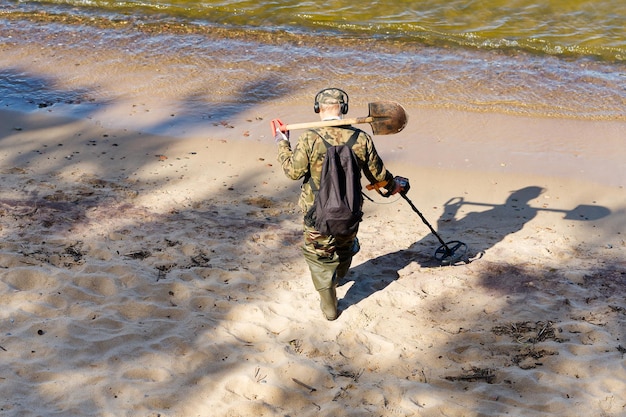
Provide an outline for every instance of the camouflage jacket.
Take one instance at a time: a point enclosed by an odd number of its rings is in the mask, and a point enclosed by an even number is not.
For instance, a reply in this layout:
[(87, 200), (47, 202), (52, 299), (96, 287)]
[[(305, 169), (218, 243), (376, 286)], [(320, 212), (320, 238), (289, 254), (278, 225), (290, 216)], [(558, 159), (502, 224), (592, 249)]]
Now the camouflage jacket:
[(293, 151), (289, 142), (285, 140), (279, 142), (278, 153), (278, 159), (287, 177), (294, 180), (303, 179), (299, 201), (300, 208), (305, 213), (313, 206), (314, 196), (310, 182), (313, 181), (317, 190), (319, 188), (322, 166), (326, 151), (326, 147), (321, 139), (320, 135), (331, 145), (343, 144), (348, 141), (356, 129), (360, 132), (356, 142), (352, 148), (358, 159), (363, 174), (372, 184), (384, 181), (388, 181), (387, 189), (393, 189), (393, 176), (385, 167), (375, 148), (373, 141), (370, 135), (363, 131), (350, 126), (326, 127), (307, 131), (300, 136)]

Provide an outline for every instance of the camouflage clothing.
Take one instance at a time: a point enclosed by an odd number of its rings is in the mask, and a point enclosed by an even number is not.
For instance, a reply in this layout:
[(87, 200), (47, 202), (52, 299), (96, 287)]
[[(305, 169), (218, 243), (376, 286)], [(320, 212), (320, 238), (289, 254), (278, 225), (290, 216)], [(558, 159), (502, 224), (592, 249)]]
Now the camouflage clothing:
[[(347, 142), (353, 133), (355, 128), (347, 126), (345, 127), (326, 127), (313, 130), (309, 130), (301, 135), (293, 151), (288, 141), (283, 141), (279, 143), (278, 159), (287, 177), (295, 180), (304, 179), (299, 200), (300, 209), (305, 213), (313, 206), (314, 196), (309, 182), (313, 181), (317, 189), (319, 188), (322, 166), (326, 150), (324, 143), (320, 138), (320, 134), (330, 145), (337, 145)], [(386, 170), (375, 148), (371, 136), (361, 130), (353, 149), (358, 159), (363, 173), (370, 183), (377, 183), (383, 181), (388, 181), (387, 189), (393, 189), (393, 175)]]
[(329, 89), (322, 90), (316, 97), (317, 102), (320, 104), (336, 104), (345, 103), (346, 98), (345, 93), (341, 90), (334, 88), (327, 88)]
[[(358, 159), (361, 170), (370, 183), (389, 182), (385, 189), (393, 189), (394, 184), (393, 176), (385, 167), (375, 148), (371, 137), (365, 132), (350, 126), (341, 127), (327, 127), (307, 131), (300, 136), (294, 150), (286, 139), (279, 142), (278, 159), (287, 177), (294, 180), (303, 179), (299, 201), (300, 208), (304, 214), (312, 207), (315, 197), (310, 182), (314, 181), (315, 189), (319, 189), (322, 167), (326, 149), (320, 135), (331, 145), (345, 144), (355, 131), (359, 132), (357, 140), (352, 148)], [(322, 235), (312, 227), (304, 225), (304, 240), (303, 253), (309, 267), (315, 288), (319, 291), (335, 287), (338, 280), (346, 275), (351, 264), (356, 233), (352, 236), (336, 237)]]
[(314, 286), (318, 291), (337, 285), (338, 280), (346, 276), (351, 264), (355, 248), (356, 232), (351, 236), (326, 236), (322, 235), (312, 227), (304, 225), (304, 239), (303, 254), (309, 266)]

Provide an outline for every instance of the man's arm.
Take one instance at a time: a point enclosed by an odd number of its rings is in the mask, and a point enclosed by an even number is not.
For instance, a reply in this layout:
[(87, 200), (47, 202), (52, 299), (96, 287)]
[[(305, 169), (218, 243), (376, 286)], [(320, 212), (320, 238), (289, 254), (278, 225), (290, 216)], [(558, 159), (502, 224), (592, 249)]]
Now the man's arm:
[[(382, 160), (376, 150), (373, 141), (368, 134), (367, 159), (366, 158), (367, 169), (363, 170), (365, 176), (370, 182), (371, 186), (366, 187), (369, 189), (376, 189), (378, 192), (387, 197), (395, 194), (399, 192), (406, 192), (410, 189), (409, 180), (403, 177), (394, 177), (393, 174), (386, 169)], [(380, 188), (384, 188), (385, 192), (384, 193), (380, 192)]]
[(381, 187), (389, 190), (388, 186), (393, 185), (393, 174), (387, 170), (382, 160), (377, 152), (373, 141), (369, 135), (366, 135), (365, 148), (365, 165), (363, 168), (363, 173), (371, 184), (386, 184)]
[(309, 155), (307, 151), (308, 145), (308, 135), (303, 133), (299, 138), (295, 147), (292, 151), (290, 142), (286, 140), (283, 140), (278, 143), (278, 159), (285, 174), (289, 179), (297, 180), (305, 176), (309, 171)]

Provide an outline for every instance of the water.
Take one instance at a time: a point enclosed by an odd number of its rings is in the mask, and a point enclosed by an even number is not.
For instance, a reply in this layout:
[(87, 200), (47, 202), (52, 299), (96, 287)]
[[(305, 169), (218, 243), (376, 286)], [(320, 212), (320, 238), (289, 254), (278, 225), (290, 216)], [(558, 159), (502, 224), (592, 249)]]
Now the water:
[[(310, 90), (331, 83), (353, 91), (367, 89), (371, 97), (392, 95), (397, 101), (420, 106), (558, 117), (625, 120), (626, 113), (626, 2), (619, 0), (550, 0), (539, 2), (528, 0), (440, 0), (373, 2), (342, 0), (322, 2), (287, 0), (264, 2), (253, 1), (125, 0), (57, 0), (45, 2), (4, 0), (0, 17), (0, 30), (6, 33), (28, 33), (37, 28), (32, 37), (60, 36), (81, 28), (81, 37), (72, 39), (77, 47), (96, 38), (104, 45), (120, 42), (120, 49), (132, 42), (133, 53), (168, 55), (174, 68), (192, 62), (209, 76), (225, 73), (240, 80), (215, 83), (214, 98), (227, 97), (233, 88), (247, 88), (246, 100), (254, 101), (274, 98), (267, 90), (267, 83), (258, 84), (261, 88), (251, 88), (253, 76), (274, 80), (271, 86), (289, 99), (299, 100), (299, 87), (310, 97)], [(209, 62), (200, 60), (201, 56), (214, 58)]]
[[(272, 32), (285, 31), (296, 33), (322, 32), (332, 36), (363, 37), (403, 41), (418, 41), (428, 44), (448, 44), (478, 48), (515, 49), (568, 56), (592, 56), (611, 61), (626, 61), (626, 2), (618, 0), (551, 0), (540, 2), (529, 0), (435, 0), (380, 2), (359, 2), (352, 0), (338, 0), (327, 2), (288, 0), (265, 2), (252, 1), (128, 0), (54, 0), (47, 2), (27, 1), (12, 3), (25, 10), (95, 14), (105, 13), (112, 17), (134, 15), (149, 20), (162, 20), (168, 18), (241, 29), (254, 29)], [(63, 10), (62, 5), (71, 6)]]

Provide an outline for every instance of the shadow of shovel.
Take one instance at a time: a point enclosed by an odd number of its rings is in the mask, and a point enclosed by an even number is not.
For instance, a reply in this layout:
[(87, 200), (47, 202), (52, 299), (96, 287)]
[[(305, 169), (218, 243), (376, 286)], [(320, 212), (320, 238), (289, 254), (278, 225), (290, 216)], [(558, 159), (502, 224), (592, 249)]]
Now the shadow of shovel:
[[(547, 208), (533, 208), (533, 210), (560, 213), (565, 213), (564, 219), (582, 221), (594, 221), (608, 216), (611, 214), (611, 210), (603, 206), (581, 204), (570, 210)], [(455, 205), (459, 206), (464, 205), (473, 205), (477, 206), (490, 207), (494, 208), (499, 205), (484, 203), (466, 201), (461, 197), (454, 197), (444, 204), (447, 206)]]
[(611, 210), (607, 208), (602, 206), (586, 205), (579, 205), (573, 209), (568, 211), (555, 209), (539, 209), (542, 210), (558, 212), (564, 212), (565, 214), (564, 219), (571, 220), (582, 220), (589, 221), (598, 220), (605, 217), (609, 216), (611, 214)]

